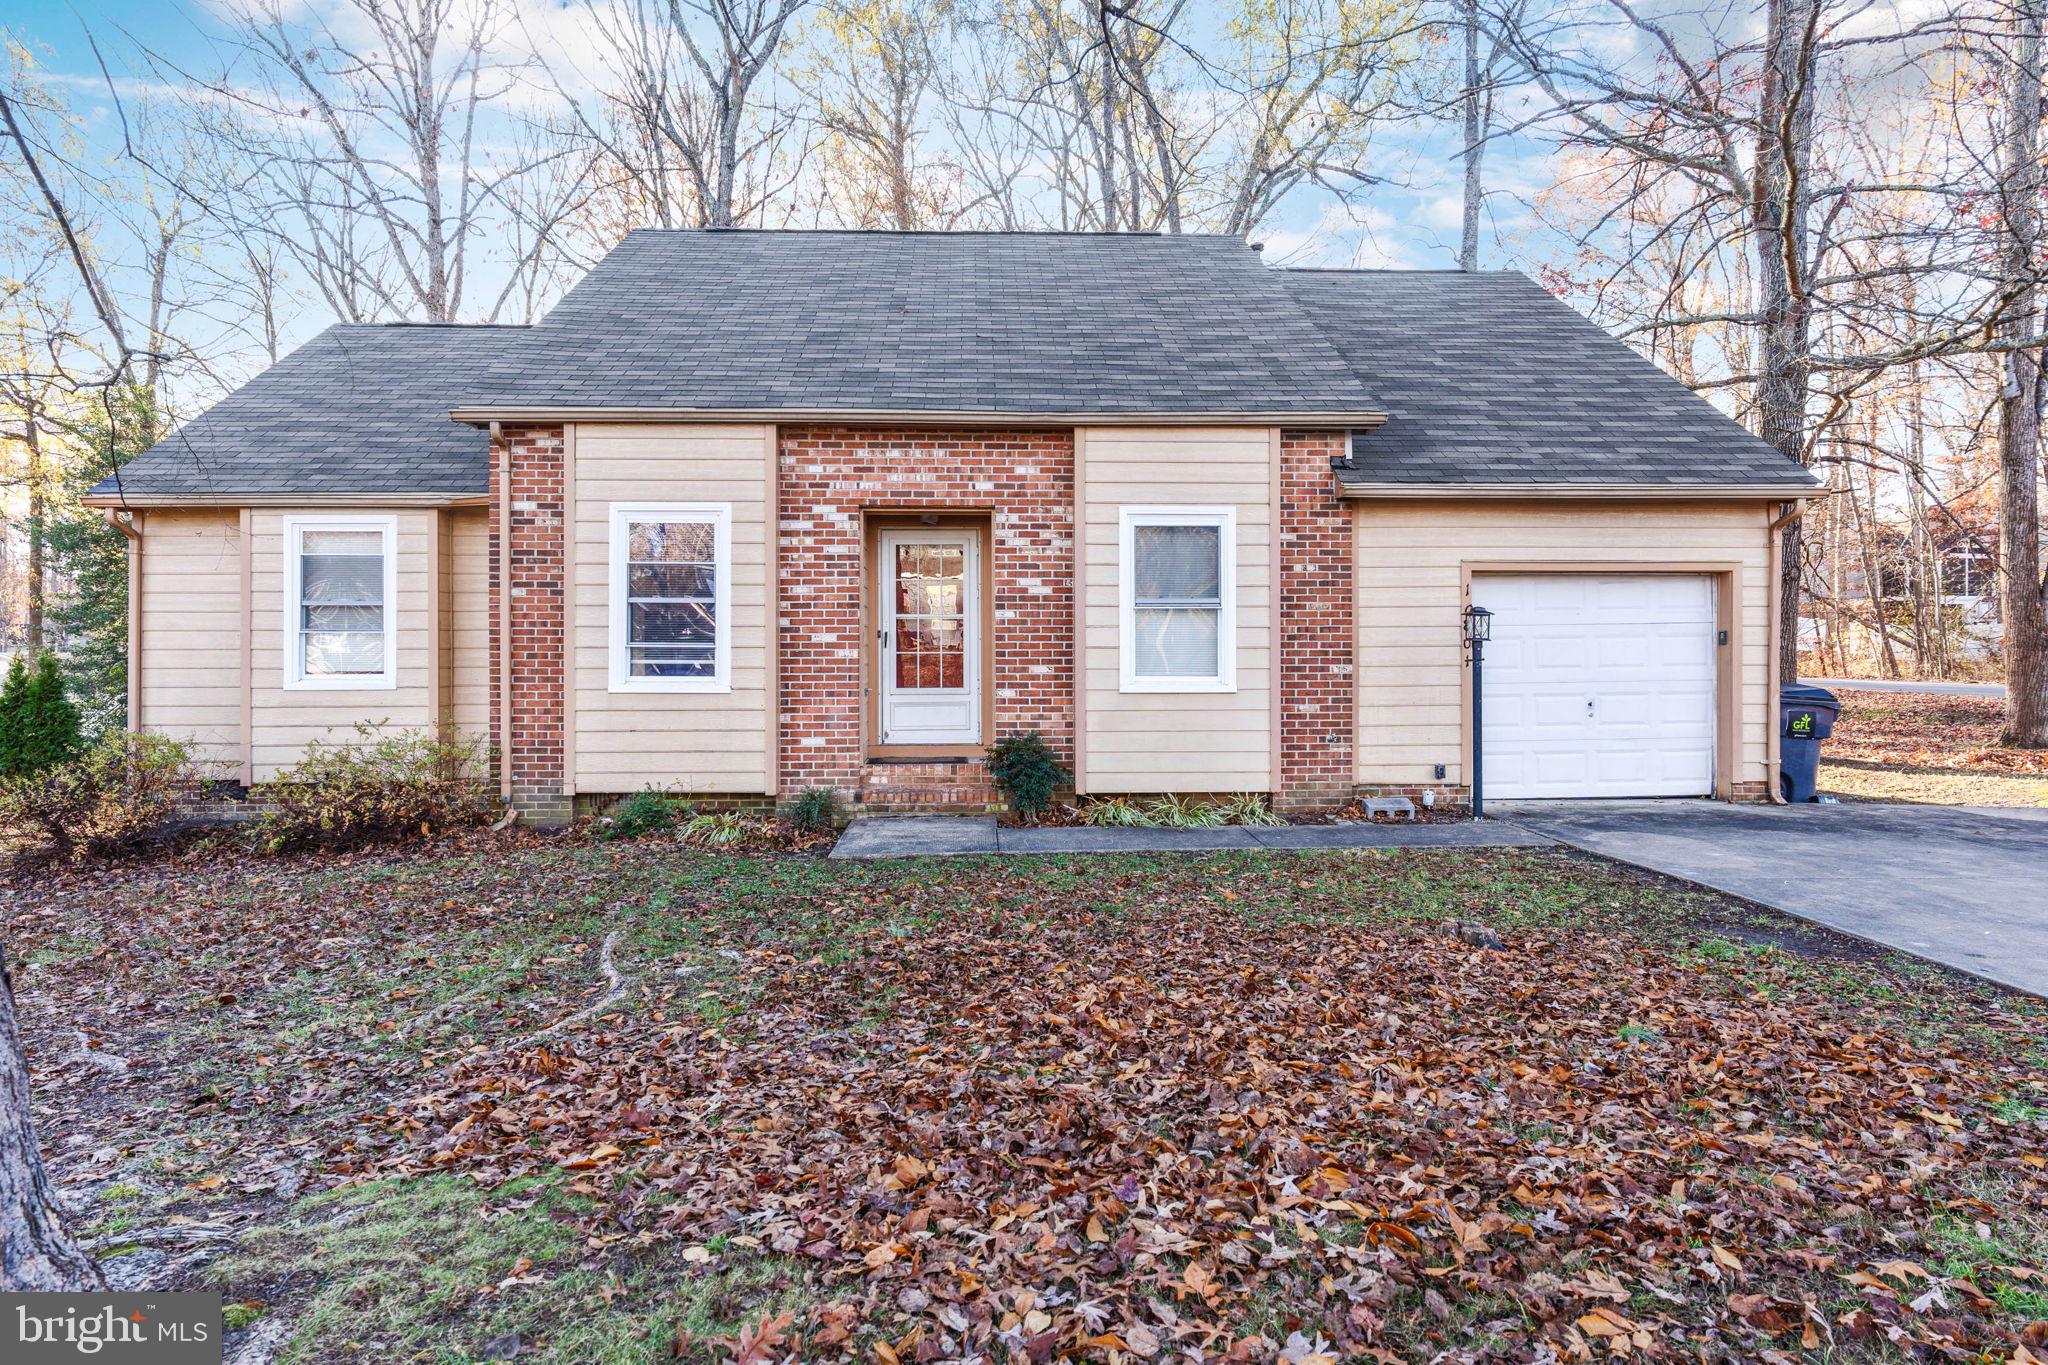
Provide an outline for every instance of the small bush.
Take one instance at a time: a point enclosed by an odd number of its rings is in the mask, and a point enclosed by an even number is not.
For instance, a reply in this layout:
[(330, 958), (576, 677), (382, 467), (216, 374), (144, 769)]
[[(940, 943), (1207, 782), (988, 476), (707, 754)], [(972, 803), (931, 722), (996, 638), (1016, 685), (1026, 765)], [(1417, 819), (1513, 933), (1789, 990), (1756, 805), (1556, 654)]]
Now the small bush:
[(709, 848), (728, 848), (741, 844), (760, 831), (739, 811), (723, 811), (695, 815), (686, 822), (681, 836), (684, 842)]
[(801, 792), (787, 804), (783, 817), (796, 830), (807, 833), (824, 833), (835, 829), (841, 821), (841, 808), (837, 793), (832, 788), (810, 787)]
[(169, 820), (179, 796), (195, 787), (196, 776), (187, 747), (164, 736), (123, 732), (110, 735), (73, 760), (0, 781), (0, 842), (22, 845), (26, 851), (52, 858), (110, 857), (126, 851)]
[(1227, 798), (1221, 803), (1220, 807), (1225, 823), (1249, 826), (1281, 826), (1287, 822), (1272, 812), (1264, 796), (1256, 793), (1240, 793)]
[(1032, 731), (1006, 737), (988, 747), (986, 763), (992, 779), (1005, 794), (1013, 810), (1022, 821), (1034, 821), (1052, 808), (1055, 793), (1070, 779), (1038, 732)]
[(626, 840), (672, 830), (676, 822), (676, 809), (670, 798), (659, 790), (650, 788), (629, 796), (615, 806), (595, 829), (596, 837), (603, 841)]
[(271, 852), (313, 847), (344, 848), (431, 835), (460, 826), (487, 823), (494, 811), (491, 796), (483, 780), (483, 741), (474, 737), (446, 738), (430, 730), (384, 731), (366, 722), (356, 727), (356, 740), (340, 743), (310, 742), (301, 761), (280, 775), (265, 791), (271, 806), (258, 825), (258, 841)]
[(4, 683), (0, 685), (0, 778), (32, 775), (79, 757), (82, 747), (79, 713), (68, 697), (55, 654), (46, 650), (37, 652), (32, 663), (22, 654), (15, 654), (9, 665)]

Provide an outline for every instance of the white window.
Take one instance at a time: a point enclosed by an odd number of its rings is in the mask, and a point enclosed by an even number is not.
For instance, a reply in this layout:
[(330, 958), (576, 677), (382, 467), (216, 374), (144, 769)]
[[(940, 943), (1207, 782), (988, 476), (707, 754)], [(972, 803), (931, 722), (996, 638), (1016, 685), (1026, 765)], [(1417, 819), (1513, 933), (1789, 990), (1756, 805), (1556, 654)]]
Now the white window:
[(610, 550), (610, 686), (613, 691), (684, 692), (729, 692), (731, 548), (729, 504), (616, 504), (611, 505)]
[(290, 689), (388, 689), (396, 687), (396, 520), (388, 516), (289, 517), (285, 519), (284, 686)]
[(1120, 531), (1120, 624), (1121, 690), (1127, 692), (1235, 692), (1235, 510), (1227, 508), (1123, 508)]

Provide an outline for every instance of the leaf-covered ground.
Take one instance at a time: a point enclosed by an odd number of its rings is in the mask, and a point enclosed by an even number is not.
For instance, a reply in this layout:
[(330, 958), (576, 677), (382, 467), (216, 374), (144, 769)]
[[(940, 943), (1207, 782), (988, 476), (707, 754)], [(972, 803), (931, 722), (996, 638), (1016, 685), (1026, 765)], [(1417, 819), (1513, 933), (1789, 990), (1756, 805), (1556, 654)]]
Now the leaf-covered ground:
[(1998, 742), (2003, 720), (2003, 702), (1997, 698), (1945, 696), (1839, 689), (1844, 710), (1831, 737), (1822, 746), (1821, 790), (1850, 798), (1987, 806), (2048, 806), (2048, 751), (2001, 747)]
[[(326, 864), (213, 858), (13, 889), (0, 904), (30, 1026), (46, 1144), (104, 1251), (163, 1256), (177, 1282), (225, 1289), (244, 1332), (275, 1331), (286, 1359), (324, 1361), (984, 1360), (2021, 1359), (2048, 1334), (2048, 1035), (2042, 1007), (1805, 930), (1783, 919), (1565, 854), (1523, 851), (881, 864), (522, 840)], [(232, 1243), (219, 1259), (182, 1255), (185, 1228)]]

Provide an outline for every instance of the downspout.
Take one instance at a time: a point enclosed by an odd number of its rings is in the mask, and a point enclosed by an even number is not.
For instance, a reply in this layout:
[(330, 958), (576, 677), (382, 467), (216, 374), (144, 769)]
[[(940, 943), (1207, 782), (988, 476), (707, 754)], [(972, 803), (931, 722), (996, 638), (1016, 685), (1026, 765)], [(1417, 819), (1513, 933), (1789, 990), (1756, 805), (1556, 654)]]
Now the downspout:
[(1784, 505), (1786, 509), (1768, 523), (1766, 533), (1769, 550), (1768, 592), (1770, 627), (1768, 634), (1767, 714), (1770, 718), (1767, 730), (1767, 798), (1772, 804), (1787, 805), (1781, 789), (1781, 754), (1778, 697), (1781, 684), (1780, 649), (1782, 622), (1780, 585), (1783, 571), (1781, 530), (1804, 515), (1805, 503), (1799, 500)]
[(141, 720), (140, 656), (142, 537), (135, 524), (137, 513), (107, 507), (103, 512), (106, 522), (125, 536), (128, 542), (127, 675), (127, 703), (126, 728), (131, 732), (140, 730)]
[(500, 422), (493, 420), (489, 423), (489, 446), (498, 470), (498, 644), (497, 675), (500, 726), (498, 759), (501, 798), (509, 803), (512, 796), (512, 649), (510, 625), (511, 591), (510, 573), (511, 511), (510, 481), (511, 465), (509, 446), (504, 439)]

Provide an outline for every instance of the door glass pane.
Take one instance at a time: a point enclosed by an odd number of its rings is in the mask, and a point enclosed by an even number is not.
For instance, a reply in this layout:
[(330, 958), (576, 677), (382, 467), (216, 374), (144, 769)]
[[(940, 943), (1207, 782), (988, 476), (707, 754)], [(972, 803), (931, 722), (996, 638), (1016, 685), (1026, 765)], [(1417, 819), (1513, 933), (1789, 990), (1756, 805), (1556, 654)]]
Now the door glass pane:
[(960, 688), (965, 686), (966, 614), (966, 550), (960, 544), (899, 542), (894, 547), (891, 567), (894, 578), (892, 594), (896, 620), (891, 642), (894, 657), (890, 673), (895, 689)]

